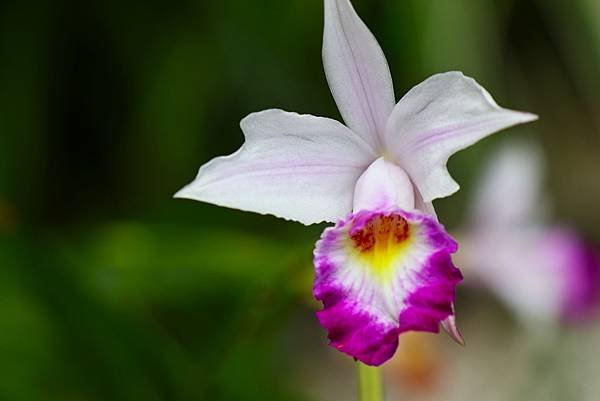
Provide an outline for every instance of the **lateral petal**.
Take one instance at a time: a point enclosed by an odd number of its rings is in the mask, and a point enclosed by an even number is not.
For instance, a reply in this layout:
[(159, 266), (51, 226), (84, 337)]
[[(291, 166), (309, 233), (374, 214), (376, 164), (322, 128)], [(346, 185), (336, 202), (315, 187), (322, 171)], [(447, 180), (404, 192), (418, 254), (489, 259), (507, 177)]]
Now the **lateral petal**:
[(449, 72), (432, 76), (412, 89), (399, 101), (389, 119), (385, 134), (385, 146), (402, 168), (406, 170), (418, 188), (425, 202), (448, 196), (460, 188), (447, 171), (446, 164), (450, 156), (493, 133), (511, 126), (535, 120), (537, 115), (504, 109), (498, 106), (489, 93), (474, 80), (458, 72)]
[(325, 20), (323, 46), (323, 60), (326, 76), (332, 93), (343, 119), (349, 127), (371, 143), (377, 149), (381, 149), (380, 137), (384, 132), (387, 120), (394, 107), (395, 99), (391, 75), (385, 56), (376, 39), (356, 13), (349, 0), (325, 0)]
[(446, 319), (441, 322), (441, 325), (444, 330), (455, 342), (465, 347), (465, 341), (460, 331), (457, 326), (456, 322), (456, 318), (454, 310), (454, 304), (452, 304), (452, 315), (448, 316)]
[(324, 221), (335, 221), (351, 211), (354, 187), (361, 174), (375, 158), (374, 151), (363, 139), (335, 120), (275, 110), (269, 110), (252, 114), (242, 120), (241, 127), (247, 140), (242, 147), (232, 155), (216, 158), (201, 167), (196, 179), (176, 194), (177, 198), (187, 198), (223, 206), (275, 216), (300, 222), (307, 225)]

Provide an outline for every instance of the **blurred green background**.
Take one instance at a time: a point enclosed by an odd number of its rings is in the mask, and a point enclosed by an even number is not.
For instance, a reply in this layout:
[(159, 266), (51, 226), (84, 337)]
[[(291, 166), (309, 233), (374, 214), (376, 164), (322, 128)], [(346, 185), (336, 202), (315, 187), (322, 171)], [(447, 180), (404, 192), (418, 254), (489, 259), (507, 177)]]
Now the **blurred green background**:
[[(235, 151), (243, 141), (238, 121), (251, 112), (273, 107), (340, 118), (325, 81), (320, 57), (323, 13), (321, 0), (209, 0), (147, 1), (4, 0), (0, 8), (0, 400), (338, 400), (353, 399), (351, 361), (330, 349), (313, 313), (319, 306), (311, 299), (311, 250), (323, 226), (306, 227), (272, 218), (172, 198), (173, 193), (193, 179), (199, 166), (213, 157)], [(451, 159), (450, 168), (464, 190), (435, 204), (441, 218), (450, 228), (459, 224), (477, 173), (493, 150), (507, 138), (528, 137), (540, 142), (549, 161), (548, 182), (558, 221), (572, 225), (591, 241), (600, 242), (600, 2), (593, 0), (353, 0), (357, 10), (376, 35), (388, 57), (398, 97), (436, 71), (460, 70), (477, 79), (503, 105), (540, 114), (540, 122), (490, 138)], [(434, 338), (445, 351), (449, 374), (459, 377), (444, 400), (451, 399), (476, 380), (464, 360), (477, 358), (494, 372), (509, 362), (499, 357), (497, 346), (516, 354), (525, 341), (506, 311), (491, 301), (461, 290), (459, 309), (469, 347), (456, 350), (447, 338)], [(597, 366), (584, 367), (585, 345), (599, 350), (598, 328), (590, 328), (578, 337), (564, 336), (563, 369), (595, 370)], [(537, 395), (484, 396), (467, 391), (461, 400), (534, 400)], [(540, 389), (539, 381), (561, 376), (554, 370), (544, 373), (523, 381), (522, 389)], [(548, 393), (543, 400), (589, 399), (577, 393)], [(528, 364), (557, 365), (558, 359), (541, 361), (534, 350)], [(416, 399), (440, 399), (430, 391)]]

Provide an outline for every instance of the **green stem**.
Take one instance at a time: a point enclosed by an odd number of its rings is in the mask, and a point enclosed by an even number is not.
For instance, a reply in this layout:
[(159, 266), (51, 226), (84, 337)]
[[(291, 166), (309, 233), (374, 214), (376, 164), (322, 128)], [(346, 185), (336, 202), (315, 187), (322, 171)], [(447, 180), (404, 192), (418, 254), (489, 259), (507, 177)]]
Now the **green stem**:
[(357, 361), (358, 384), (359, 396), (359, 401), (383, 401), (383, 385), (380, 368), (372, 367), (363, 364)]

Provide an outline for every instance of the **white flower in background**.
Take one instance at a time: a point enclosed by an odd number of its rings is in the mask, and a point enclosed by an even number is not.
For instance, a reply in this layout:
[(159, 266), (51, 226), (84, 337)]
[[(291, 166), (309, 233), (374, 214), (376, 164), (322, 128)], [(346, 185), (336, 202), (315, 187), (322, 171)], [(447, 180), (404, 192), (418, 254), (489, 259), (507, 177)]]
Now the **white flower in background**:
[(325, 0), (325, 18), (323, 61), (329, 86), (346, 125), (331, 119), (276, 110), (269, 110), (249, 115), (240, 124), (247, 141), (235, 154), (215, 159), (202, 166), (195, 181), (178, 192), (176, 196), (279, 217), (304, 223), (338, 222), (336, 226), (325, 230), (315, 249), (315, 297), (325, 304), (318, 316), (335, 348), (371, 365), (380, 365), (392, 356), (397, 346), (399, 333), (411, 330), (438, 332), (440, 321), (456, 339), (462, 341), (453, 320), (454, 288), (462, 278), (449, 256), (457, 250), (457, 244), (437, 222), (431, 201), (455, 193), (460, 188), (445, 168), (448, 157), (499, 130), (536, 119), (535, 115), (503, 109), (496, 104), (488, 92), (473, 80), (456, 71), (435, 75), (413, 88), (396, 104), (390, 71), (384, 55), (373, 35), (360, 19), (348, 0)]
[(595, 251), (585, 244), (575, 231), (566, 227), (549, 225), (543, 213), (547, 206), (542, 195), (543, 163), (540, 151), (531, 144), (511, 144), (504, 147), (493, 157), (488, 168), (479, 181), (469, 222), (459, 236), (463, 245), (459, 256), (467, 275), (467, 284), (484, 284), (519, 317), (528, 324), (554, 323), (586, 317), (596, 305), (598, 298), (600, 271)]

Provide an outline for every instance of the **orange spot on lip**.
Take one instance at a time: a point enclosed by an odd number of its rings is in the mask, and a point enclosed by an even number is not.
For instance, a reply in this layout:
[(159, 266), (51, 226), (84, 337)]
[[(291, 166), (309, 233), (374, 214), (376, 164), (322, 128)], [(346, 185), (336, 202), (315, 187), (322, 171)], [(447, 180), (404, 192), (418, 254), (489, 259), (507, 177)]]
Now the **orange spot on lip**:
[(375, 217), (368, 222), (362, 229), (357, 231), (351, 235), (355, 247), (362, 252), (368, 252), (374, 249), (375, 246), (382, 246), (386, 247), (393, 244), (399, 244), (405, 241), (410, 235), (410, 230), (408, 222), (402, 216), (396, 215), (381, 215)]

